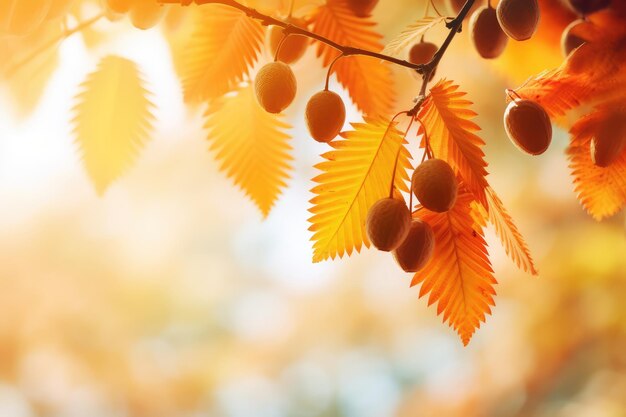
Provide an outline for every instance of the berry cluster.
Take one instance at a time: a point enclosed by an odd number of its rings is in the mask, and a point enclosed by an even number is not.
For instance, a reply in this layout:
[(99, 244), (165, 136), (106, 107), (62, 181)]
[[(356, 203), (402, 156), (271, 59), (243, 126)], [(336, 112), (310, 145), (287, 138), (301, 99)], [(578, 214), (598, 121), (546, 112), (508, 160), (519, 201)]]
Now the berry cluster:
[[(522, 99), (513, 91), (508, 91), (511, 101), (505, 112), (504, 119), (505, 128), (509, 137), (518, 148), (531, 155), (539, 155), (547, 150), (551, 142), (552, 130), (550, 119), (544, 108), (534, 101)], [(616, 160), (624, 146), (624, 141), (619, 139), (624, 114), (615, 113), (606, 123), (607, 127), (592, 139), (590, 147), (591, 159), (597, 167), (606, 167)], [(578, 34), (578, 30), (582, 25), (589, 24), (583, 19), (586, 15), (596, 12), (609, 6), (611, 0), (568, 0), (571, 8), (584, 17), (571, 23), (563, 32), (561, 45), (564, 55), (568, 56), (571, 52), (585, 43), (584, 38)], [(499, 4), (497, 18), (505, 32), (510, 35), (509, 31), (503, 23), (505, 20), (501, 11), (505, 6), (522, 16), (531, 14), (521, 12), (522, 8), (532, 9), (531, 4), (537, 1), (515, 0), (502, 0)], [(477, 22), (473, 27), (472, 35), (477, 49), (486, 48), (485, 43), (477, 39), (483, 39), (484, 26), (479, 26)], [(529, 29), (520, 27), (520, 32), (530, 33)], [(535, 22), (535, 18), (528, 18), (527, 22)], [(473, 21), (479, 20), (475, 15)]]
[[(303, 56), (309, 43), (305, 36), (285, 32), (283, 28), (276, 26), (271, 26), (269, 32), (269, 47), (276, 60), (262, 67), (256, 77), (255, 82), (255, 91), (259, 103), (269, 113), (280, 113), (292, 103), (296, 95), (297, 89), (297, 83), (293, 71), (289, 65), (295, 62)], [(340, 132), (345, 122), (346, 110), (340, 95), (328, 90), (328, 84), (325, 89), (313, 95), (307, 103), (305, 114), (306, 123), (312, 137), (319, 142), (327, 143), (333, 140)], [(295, 27), (306, 28), (306, 22), (301, 19), (289, 17), (286, 22)], [(354, 7), (372, 7), (376, 2), (355, 2)]]
[[(366, 230), (370, 241), (379, 251), (392, 252), (397, 262), (404, 271), (414, 273), (419, 271), (427, 265), (433, 255), (435, 243), (434, 232), (429, 224), (419, 219), (412, 218), (410, 210), (403, 200), (391, 197), (378, 200), (368, 212), (366, 223)], [(433, 158), (425, 161), (418, 166), (413, 173), (411, 183), (411, 192), (418, 200), (422, 207), (434, 212), (443, 213), (451, 209), (456, 202), (458, 191), (458, 182), (453, 170), (447, 162)]]

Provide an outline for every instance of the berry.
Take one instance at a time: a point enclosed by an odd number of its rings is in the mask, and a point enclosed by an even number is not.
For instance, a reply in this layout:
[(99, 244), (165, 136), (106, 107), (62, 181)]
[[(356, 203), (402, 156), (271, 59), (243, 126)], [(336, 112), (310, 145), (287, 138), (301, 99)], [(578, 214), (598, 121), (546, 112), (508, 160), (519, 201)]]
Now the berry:
[(429, 224), (421, 220), (415, 219), (411, 223), (408, 235), (399, 247), (393, 251), (394, 258), (401, 268), (406, 272), (414, 273), (423, 269), (433, 256), (435, 241), (434, 233)]
[(133, 0), (106, 0), (107, 5), (110, 10), (116, 13), (120, 13), (121, 14), (126, 13), (130, 10), (133, 5), (135, 1)]
[(379, 0), (347, 0), (348, 5), (353, 12), (357, 17), (366, 17), (370, 16), (372, 11), (377, 4)]
[(562, 53), (567, 57), (575, 49), (581, 46), (585, 41), (582, 37), (576, 34), (578, 26), (586, 24), (583, 20), (576, 20), (569, 24), (562, 34), (561, 41), (561, 45)]
[(605, 8), (609, 6), (612, 0), (569, 0), (569, 4), (574, 10), (583, 15), (587, 15), (595, 12)]
[(537, 0), (501, 0), (497, 7), (497, 17), (501, 27), (508, 36), (517, 41), (522, 41), (530, 39), (535, 32), (539, 23), (540, 15), (539, 5)]
[[(302, 57), (306, 51), (309, 44), (309, 41), (307, 37), (300, 35), (294, 35), (292, 34), (287, 37), (282, 44), (278, 56), (278, 60), (285, 63), (290, 64), (294, 63)], [(283, 28), (279, 26), (271, 26), (268, 35), (270, 50), (272, 57), (276, 56), (276, 52), (280, 43), (284, 36)], [(292, 18), (287, 20), (292, 25), (302, 28), (306, 28), (306, 22), (301, 19)]]
[(605, 168), (611, 165), (623, 152), (626, 146), (626, 114), (616, 112), (610, 116), (600, 127), (599, 131), (592, 139), (590, 145), (591, 158), (594, 164), (599, 167)]
[(391, 198), (383, 198), (375, 203), (369, 210), (366, 221), (366, 230), (370, 241), (379, 250), (389, 252), (399, 247), (408, 235), (411, 222), (411, 215), (409, 210), (403, 201)]
[(295, 97), (297, 89), (297, 83), (293, 72), (289, 66), (282, 62), (272, 62), (262, 67), (256, 77), (255, 82), (255, 93), (260, 104), (268, 113), (280, 113), (290, 105)]
[(504, 119), (505, 129), (509, 137), (518, 148), (531, 155), (539, 155), (545, 152), (548, 148), (551, 142), (552, 136), (552, 126), (548, 115), (542, 106), (532, 100), (513, 100), (508, 106), (505, 112)]
[[(426, 64), (432, 61), (435, 55), (438, 50), (438, 46), (430, 42), (422, 42), (417, 43), (410, 49), (408, 58), (410, 63), (417, 64)], [(429, 82), (435, 76), (436, 68), (432, 73)]]
[(340, 132), (344, 124), (346, 115), (344, 103), (339, 95), (331, 91), (324, 90), (313, 95), (307, 104), (305, 114), (306, 124), (311, 135), (316, 141), (327, 143), (334, 139)]
[(429, 210), (436, 212), (445, 212), (452, 208), (456, 201), (458, 189), (458, 183), (454, 172), (448, 163), (440, 159), (430, 159), (419, 165), (415, 170), (412, 177), (412, 191), (423, 206)]
[(151, 28), (158, 24), (165, 14), (166, 9), (164, 6), (153, 0), (134, 0), (134, 4), (131, 8), (130, 13), (131, 22), (136, 28), (146, 30)]
[(473, 14), (470, 21), (470, 30), (473, 43), (480, 56), (487, 59), (491, 59), (496, 58), (502, 54), (508, 42), (508, 38), (500, 26), (495, 9), (488, 7), (482, 7)]

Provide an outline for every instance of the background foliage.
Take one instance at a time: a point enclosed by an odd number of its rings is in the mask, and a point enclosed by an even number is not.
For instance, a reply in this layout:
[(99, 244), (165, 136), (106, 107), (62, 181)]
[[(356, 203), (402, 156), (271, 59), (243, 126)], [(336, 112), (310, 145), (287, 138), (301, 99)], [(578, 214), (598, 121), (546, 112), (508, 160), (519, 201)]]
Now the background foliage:
[[(620, 295), (626, 291), (626, 249), (623, 214), (598, 224), (583, 212), (573, 193), (566, 160), (567, 134), (557, 131), (554, 146), (540, 158), (522, 157), (507, 140), (500, 119), (505, 105), (503, 90), (561, 62), (556, 29), (543, 27), (528, 59), (529, 47), (515, 44), (494, 64), (479, 60), (465, 35), (458, 37), (437, 72), (462, 85), (474, 101), (491, 175), (489, 180), (516, 219), (533, 252), (540, 278), (519, 272), (500, 249), (492, 251), (493, 274), (498, 277), (498, 301), (491, 318), (466, 349), (410, 286), (411, 277), (398, 271), (390, 257), (371, 252), (338, 262), (311, 264), (307, 222), (313, 166), (328, 148), (307, 139), (302, 120), (304, 96), (288, 112), (293, 128), (278, 120), (267, 123), (292, 132), (293, 173), (282, 198), (263, 224), (258, 209), (242, 197), (221, 174), (207, 147), (219, 152), (219, 134), (207, 144), (202, 111), (187, 113), (173, 70), (179, 66), (159, 28), (140, 33), (124, 21), (97, 25), (83, 36), (71, 38), (39, 67), (52, 78), (46, 88), (33, 75), (4, 85), (0, 107), (0, 306), (0, 416), (18, 416), (349, 416), (623, 416), (626, 408), (626, 311)], [(95, 195), (70, 136), (75, 94), (82, 80), (76, 73), (92, 73), (100, 60), (111, 52), (134, 59), (144, 74), (137, 79), (149, 80), (154, 108), (153, 135), (138, 164), (102, 197)], [(415, 4), (399, 0), (393, 8), (383, 0), (375, 15), (387, 40), (416, 17), (404, 12)], [(295, 66), (300, 84), (312, 90), (322, 88), (324, 73), (311, 55)], [(394, 69), (398, 85), (418, 85), (410, 73)], [(411, 101), (414, 88), (402, 88), (396, 100)], [(488, 230), (485, 238), (492, 248), (499, 247), (498, 238)], [(349, 108), (349, 120), (359, 120), (358, 108)]]

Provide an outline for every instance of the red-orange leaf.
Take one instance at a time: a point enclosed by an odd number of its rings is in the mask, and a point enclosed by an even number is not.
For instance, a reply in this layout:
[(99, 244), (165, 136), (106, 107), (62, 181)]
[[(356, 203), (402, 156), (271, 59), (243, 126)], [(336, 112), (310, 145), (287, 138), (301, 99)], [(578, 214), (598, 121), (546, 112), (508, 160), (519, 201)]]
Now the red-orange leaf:
[[(420, 129), (420, 134), (424, 135), (424, 130), (436, 158), (445, 160), (457, 171), (477, 200), (486, 206), (485, 189), (488, 184), (486, 178), (487, 173), (486, 168), (487, 164), (484, 159), (484, 153), (481, 148), (486, 144), (475, 132), (481, 130), (471, 119), (475, 117), (476, 113), (470, 109), (471, 102), (463, 98), (466, 93), (458, 91), (459, 87), (451, 81), (441, 80), (432, 89), (418, 116), (423, 125)], [(421, 141), (424, 147), (425, 141)]]
[(598, 220), (611, 216), (623, 208), (626, 203), (626, 152), (622, 152), (621, 156), (608, 167), (604, 168), (598, 167), (592, 162), (590, 150), (591, 140), (606, 121), (608, 113), (605, 109), (601, 108), (582, 118), (572, 126), (570, 131), (571, 137), (571, 142), (567, 151), (577, 194), (581, 203), (589, 214)]
[(476, 226), (470, 212), (470, 205), (474, 199), (470, 192), (460, 194), (454, 208), (445, 213), (435, 213), (424, 209), (419, 211), (417, 215), (432, 226), (435, 236), (435, 250), (433, 258), (424, 269), (413, 277), (412, 285), (421, 284), (420, 297), (429, 294), (428, 305), (437, 302), (437, 314), (443, 314), (443, 320), (456, 330), (464, 344), (468, 343), (475, 331), (485, 319), (486, 315), (491, 313), (491, 308), (494, 304), (495, 287), (496, 282), (488, 256), (487, 248), (482, 229)]
[(626, 85), (626, 66), (622, 65), (626, 58), (626, 41), (622, 39), (617, 41), (608, 39), (585, 43), (571, 54), (558, 69), (542, 73), (532, 78), (516, 90), (517, 94), (524, 98), (533, 100), (541, 104), (552, 117), (564, 115), (567, 111), (589, 102), (597, 102), (606, 101), (622, 95)]
[[(340, 59), (334, 66), (334, 71), (340, 84), (346, 88), (357, 107), (366, 114), (374, 116), (390, 116), (394, 102), (393, 79), (391, 71), (387, 64), (377, 59), (363, 56), (349, 56)], [(368, 18), (357, 18), (348, 6), (345, 0), (329, 2), (318, 9), (313, 27), (313, 31), (342, 45), (366, 49), (372, 51), (378, 52), (382, 50), (381, 36), (372, 28), (376, 25)], [(339, 54), (336, 50), (319, 42), (317, 54), (322, 58), (324, 67), (328, 66)]]

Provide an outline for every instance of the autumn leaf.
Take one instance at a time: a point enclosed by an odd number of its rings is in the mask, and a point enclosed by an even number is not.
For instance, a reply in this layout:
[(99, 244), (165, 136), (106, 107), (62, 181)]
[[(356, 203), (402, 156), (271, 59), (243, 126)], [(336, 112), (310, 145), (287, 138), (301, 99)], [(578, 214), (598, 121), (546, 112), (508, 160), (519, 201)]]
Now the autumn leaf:
[[(376, 116), (390, 116), (394, 102), (393, 78), (390, 68), (378, 59), (362, 56), (348, 56), (340, 59), (333, 67), (337, 77), (338, 82), (346, 88), (357, 107), (367, 115)], [(381, 51), (383, 46), (380, 41), (382, 36), (373, 30), (375, 24), (368, 18), (357, 18), (344, 0), (330, 2), (319, 8), (315, 17), (313, 28), (313, 32), (346, 46), (355, 47), (377, 52)], [(326, 68), (339, 55), (336, 50), (325, 44), (319, 43), (317, 53), (318, 57), (322, 57), (323, 64)]]
[(309, 210), (313, 214), (310, 219), (314, 252), (313, 261), (317, 262), (330, 258), (341, 257), (345, 254), (351, 255), (355, 249), (358, 253), (362, 246), (370, 247), (365, 230), (365, 222), (368, 211), (375, 202), (389, 195), (396, 156), (400, 153), (396, 170), (395, 185), (399, 190), (408, 191), (406, 184), (408, 177), (406, 170), (410, 168), (410, 156), (404, 146), (406, 142), (394, 123), (382, 118), (365, 118), (365, 123), (356, 123), (352, 125), (355, 130), (342, 133), (341, 138), (330, 143), (334, 150), (321, 155), (326, 160), (315, 167), (323, 172), (312, 180), (318, 184), (311, 190), (315, 196), (311, 201), (313, 207)]
[[(475, 132), (481, 130), (471, 119), (478, 115), (470, 109), (472, 103), (464, 98), (466, 93), (458, 91), (459, 87), (451, 81), (441, 80), (431, 90), (417, 117), (421, 121), (420, 134), (428, 140), (436, 158), (445, 160), (458, 172), (476, 199), (486, 206), (485, 189), (488, 184), (486, 178), (487, 173), (486, 168), (487, 164), (484, 159), (484, 153), (481, 148), (486, 144)], [(424, 139), (421, 146), (425, 145)]]
[(571, 141), (567, 151), (570, 163), (569, 165), (574, 178), (575, 190), (583, 206), (588, 213), (597, 220), (612, 216), (624, 207), (626, 203), (626, 152), (622, 152), (620, 157), (609, 166), (605, 168), (598, 167), (592, 162), (590, 148), (591, 140), (606, 122), (608, 115), (608, 110), (599, 108), (590, 114), (582, 118), (570, 129)]
[(290, 136), (285, 132), (292, 127), (282, 121), (282, 116), (271, 114), (262, 109), (258, 103), (251, 85), (239, 87), (236, 91), (215, 100), (206, 113), (206, 127), (209, 132), (210, 149), (220, 165), (220, 170), (224, 172), (249, 196), (262, 212), (263, 216), (267, 216), (285, 186), (291, 170), (291, 147), (289, 143)]
[(537, 275), (538, 273), (531, 256), (530, 251), (521, 233), (515, 224), (500, 198), (489, 185), (486, 189), (487, 208), (478, 203), (472, 204), (472, 216), (477, 224), (481, 227), (486, 227), (485, 218), (494, 226), (497, 235), (501, 241), (504, 248), (507, 254), (515, 263), (517, 267), (533, 275)]
[(412, 280), (412, 286), (421, 284), (419, 297), (429, 294), (428, 305), (437, 304), (437, 315), (443, 314), (443, 321), (448, 323), (459, 335), (464, 345), (468, 344), (475, 331), (485, 319), (486, 315), (491, 313), (495, 294), (494, 286), (496, 282), (488, 256), (487, 248), (482, 229), (475, 227), (470, 211), (470, 205), (474, 198), (470, 192), (463, 192), (459, 196), (455, 205), (449, 212), (437, 213), (422, 209), (415, 215), (432, 226), (435, 237), (435, 249), (433, 258), (422, 271), (417, 273)]
[(152, 113), (153, 105), (147, 97), (150, 93), (145, 89), (143, 81), (135, 63), (124, 58), (109, 55), (101, 60), (96, 71), (89, 75), (87, 79), (81, 86), (81, 91), (77, 97), (78, 103), (73, 110), (75, 115), (73, 122), (76, 141), (82, 155), (83, 163), (99, 194), (103, 194), (109, 185), (133, 164), (148, 138), (148, 134), (152, 127), (153, 118)]
[(607, 101), (622, 96), (626, 85), (626, 69), (623, 64), (626, 59), (626, 42), (622, 41), (608, 41), (588, 42), (572, 52), (559, 68), (545, 72), (531, 78), (515, 91), (522, 98), (533, 100), (543, 106), (551, 117), (563, 116), (568, 111), (578, 107), (583, 104)]
[(195, 22), (195, 32), (184, 48), (184, 64), (182, 68), (182, 74), (185, 100), (194, 103), (218, 97), (235, 87), (247, 74), (258, 58), (264, 41), (264, 29), (259, 22), (250, 18), (243, 13), (233, 8), (222, 5), (209, 4), (203, 7)]
[(394, 56), (399, 58), (403, 58), (402, 54), (405, 53), (405, 50), (414, 44), (419, 42), (423, 35), (429, 30), (446, 20), (446, 16), (439, 16), (437, 17), (426, 17), (415, 22), (408, 26), (386, 46), (382, 53), (388, 55)]

